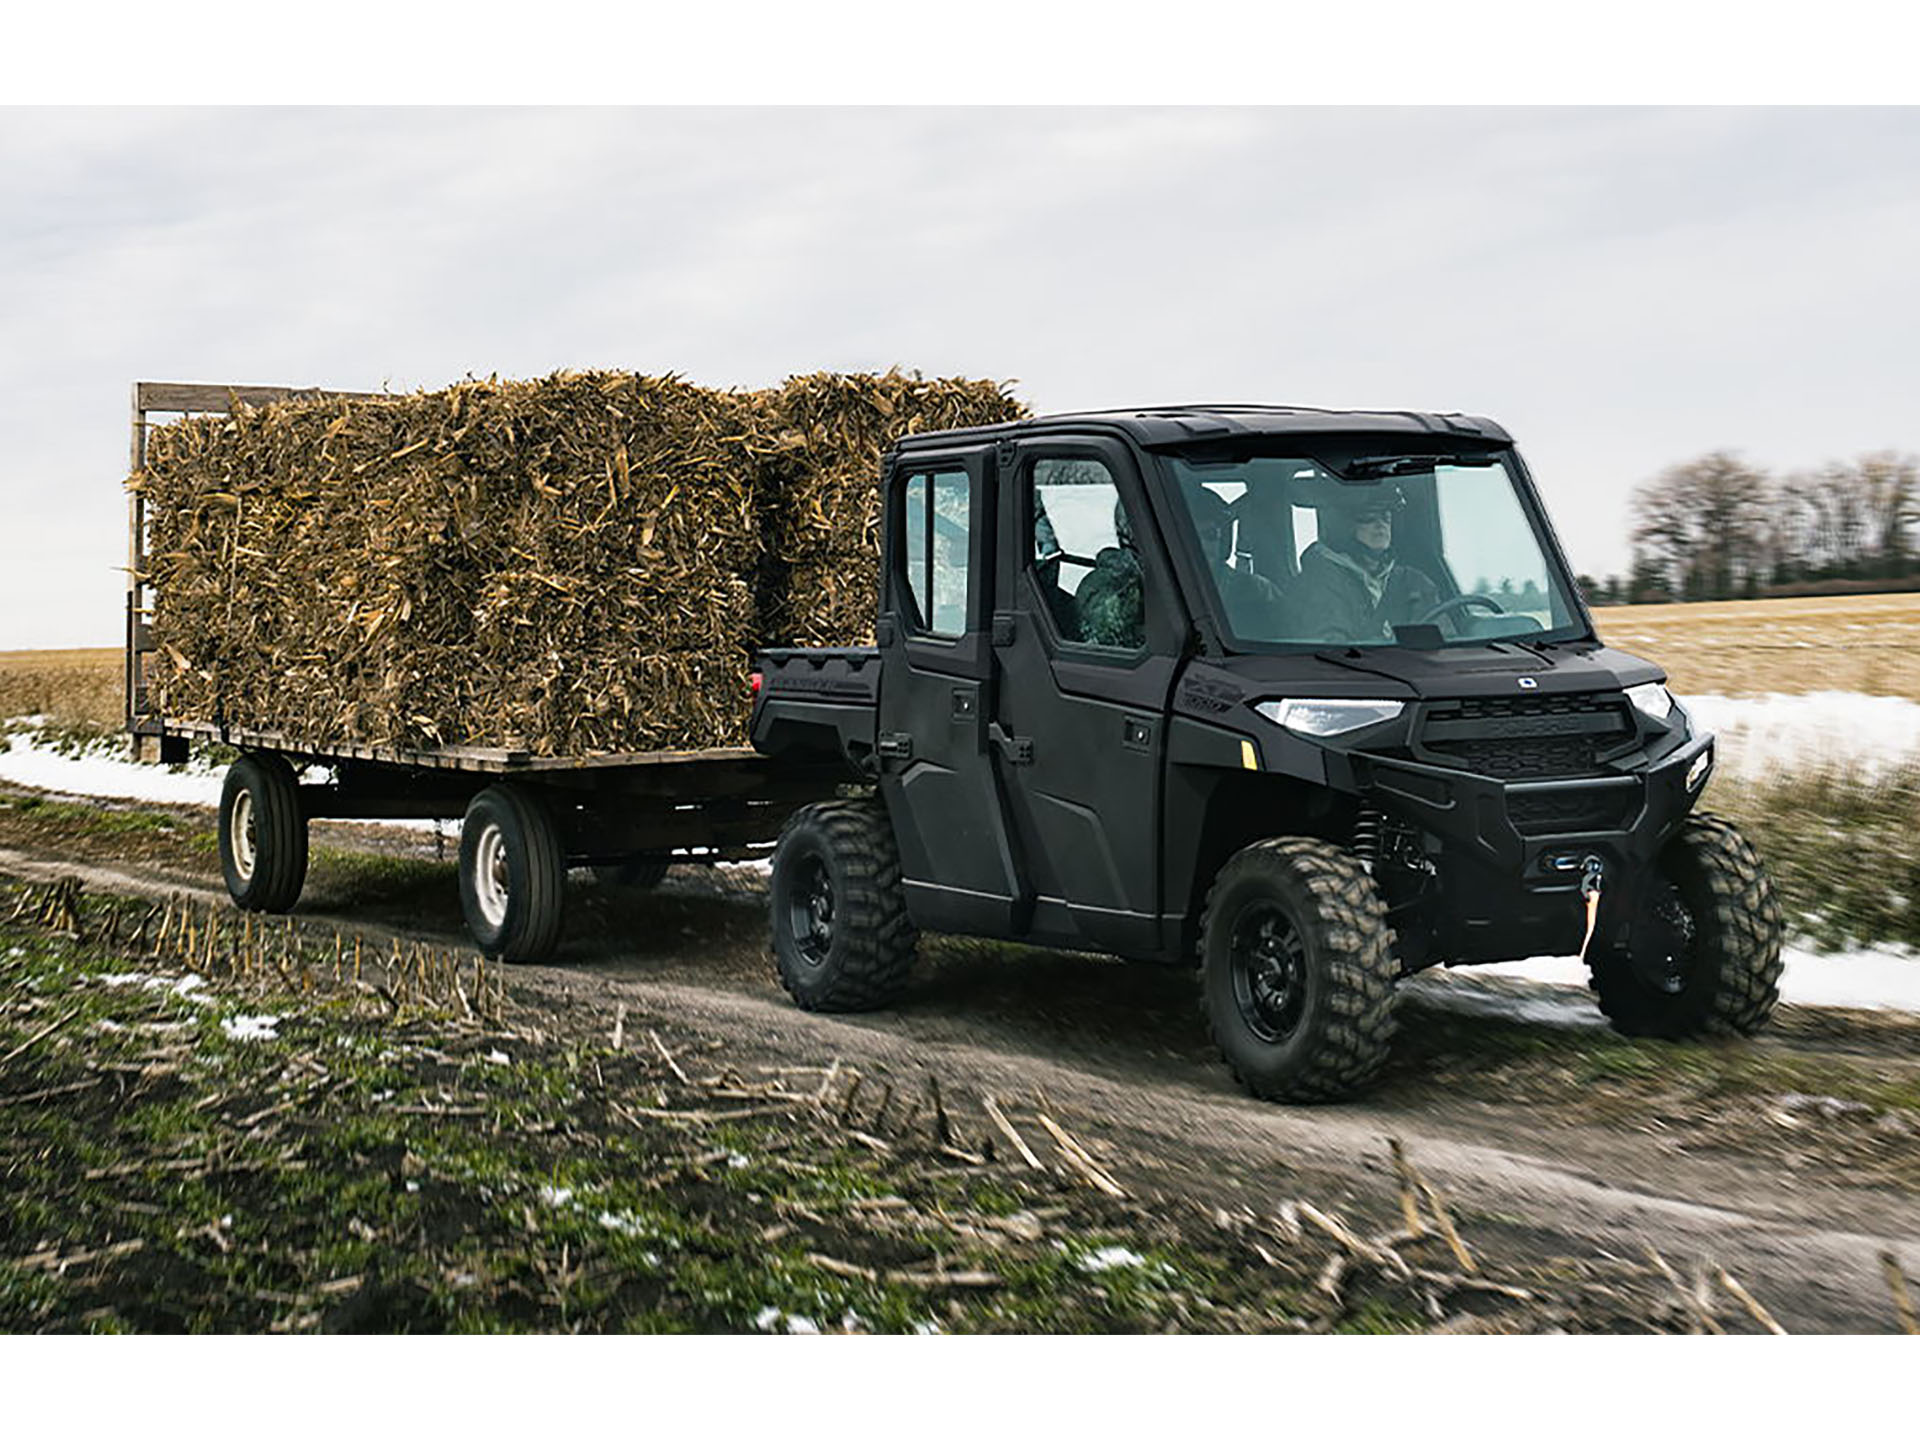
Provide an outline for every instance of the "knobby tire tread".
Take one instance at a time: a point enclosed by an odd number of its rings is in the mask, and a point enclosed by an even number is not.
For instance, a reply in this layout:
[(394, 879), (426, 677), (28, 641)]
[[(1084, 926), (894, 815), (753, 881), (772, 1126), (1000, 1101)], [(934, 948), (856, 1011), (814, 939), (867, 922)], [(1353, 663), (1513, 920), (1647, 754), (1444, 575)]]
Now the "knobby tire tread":
[(1715, 814), (1696, 812), (1686, 819), (1661, 855), (1685, 900), (1690, 887), (1704, 893), (1705, 913), (1695, 913), (1696, 955), (1705, 950), (1716, 957), (1706, 990), (1667, 995), (1644, 983), (1625, 954), (1614, 953), (1596, 958), (1589, 982), (1602, 1011), (1617, 1030), (1626, 1035), (1679, 1039), (1700, 1035), (1752, 1035), (1764, 1026), (1778, 1000), (1778, 983), (1785, 965), (1781, 950), (1783, 922), (1776, 895), (1758, 855), (1735, 826)]
[(776, 853), (777, 867), (791, 840), (798, 845), (818, 844), (836, 859), (845, 889), (836, 899), (834, 950), (826, 983), (807, 983), (811, 971), (782, 944), (785, 900), (777, 888), (772, 909), (772, 945), (782, 986), (801, 1009), (850, 1013), (884, 1008), (893, 1003), (906, 989), (917, 954), (918, 933), (907, 914), (898, 851), (884, 810), (877, 802), (851, 799), (814, 803), (795, 812), (784, 825)]
[(1296, 917), (1299, 923), (1313, 926), (1327, 961), (1317, 971), (1323, 985), (1322, 1022), (1296, 1072), (1277, 1082), (1268, 1082), (1236, 1063), (1229, 1037), (1223, 1035), (1212, 1005), (1204, 995), (1201, 1003), (1213, 1039), (1238, 1083), (1259, 1099), (1312, 1103), (1344, 1099), (1373, 1081), (1387, 1063), (1398, 1027), (1395, 1008), (1398, 965), (1385, 905), (1368, 872), (1352, 854), (1326, 841), (1306, 838), (1275, 838), (1254, 843), (1236, 854), (1217, 874), (1203, 913), (1199, 946), (1203, 966), (1210, 964), (1211, 940), (1224, 892), (1251, 871), (1276, 884), (1283, 875), (1300, 880), (1312, 898), (1312, 914)]

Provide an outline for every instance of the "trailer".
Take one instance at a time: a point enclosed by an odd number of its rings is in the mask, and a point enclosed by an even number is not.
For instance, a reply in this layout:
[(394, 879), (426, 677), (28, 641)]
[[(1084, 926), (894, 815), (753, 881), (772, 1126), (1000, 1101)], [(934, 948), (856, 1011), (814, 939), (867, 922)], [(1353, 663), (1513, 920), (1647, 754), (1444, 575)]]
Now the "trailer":
[[(316, 819), (461, 821), (459, 876), (463, 907), (476, 942), (487, 954), (511, 962), (536, 962), (551, 955), (562, 931), (568, 870), (592, 869), (605, 878), (641, 887), (658, 881), (668, 865), (748, 860), (769, 856), (788, 816), (802, 805), (831, 798), (845, 779), (845, 764), (833, 760), (773, 759), (745, 746), (552, 756), (505, 748), (325, 743), (268, 729), (170, 718), (153, 704), (148, 667), (165, 660), (155, 650), (146, 501), (136, 492), (130, 499), (125, 658), (126, 723), (138, 755), (168, 763), (184, 763), (194, 746), (223, 745), (239, 752), (224, 781), (218, 819), (222, 873), (234, 903), (245, 909), (284, 914), (297, 903), (307, 871), (309, 823)], [(154, 417), (232, 413), (233, 407), (302, 399), (375, 397), (309, 388), (140, 382), (133, 387), (131, 463), (139, 472)], [(751, 694), (740, 695), (742, 713), (753, 703)]]

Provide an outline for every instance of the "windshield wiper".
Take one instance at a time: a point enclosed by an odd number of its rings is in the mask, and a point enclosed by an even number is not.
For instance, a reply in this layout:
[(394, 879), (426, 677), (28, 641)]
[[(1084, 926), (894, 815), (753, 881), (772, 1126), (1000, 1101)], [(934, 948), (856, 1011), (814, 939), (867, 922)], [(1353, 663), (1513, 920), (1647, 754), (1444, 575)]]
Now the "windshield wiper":
[(1416, 455), (1385, 455), (1360, 457), (1350, 462), (1338, 473), (1346, 480), (1370, 480), (1432, 471), (1440, 465), (1487, 467), (1499, 464), (1499, 454), (1478, 454)]

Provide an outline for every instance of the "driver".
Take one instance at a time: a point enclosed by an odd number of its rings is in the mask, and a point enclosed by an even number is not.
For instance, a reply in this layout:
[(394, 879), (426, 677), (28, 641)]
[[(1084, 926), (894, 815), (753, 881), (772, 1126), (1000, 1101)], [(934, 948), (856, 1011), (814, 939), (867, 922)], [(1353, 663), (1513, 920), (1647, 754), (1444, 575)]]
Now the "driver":
[(1405, 506), (1405, 495), (1394, 487), (1340, 487), (1316, 502), (1318, 537), (1301, 555), (1299, 581), (1289, 592), (1298, 635), (1334, 642), (1358, 643), (1392, 639), (1392, 626), (1417, 622), (1438, 603), (1437, 588), (1420, 570), (1397, 561), (1393, 549), (1395, 514)]

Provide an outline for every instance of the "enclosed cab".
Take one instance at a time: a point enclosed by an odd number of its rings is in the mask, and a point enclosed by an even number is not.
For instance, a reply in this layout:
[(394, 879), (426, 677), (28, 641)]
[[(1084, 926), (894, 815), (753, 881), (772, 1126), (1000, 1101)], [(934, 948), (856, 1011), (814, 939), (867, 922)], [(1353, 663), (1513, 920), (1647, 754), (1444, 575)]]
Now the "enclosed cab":
[(1603, 1009), (1623, 1031), (1672, 1036), (1758, 1028), (1776, 1000), (1781, 920), (1759, 860), (1728, 824), (1696, 811), (1714, 754), (1655, 666), (1602, 645), (1513, 440), (1491, 420), (1460, 416), (1223, 406), (1086, 414), (907, 438), (886, 457), (883, 578), (872, 649), (773, 651), (762, 657), (753, 743), (774, 758), (836, 760), (869, 791), (796, 811), (775, 854), (772, 935), (783, 980), (800, 1004), (827, 1009), (879, 1006), (901, 990), (921, 928), (1200, 965), (1212, 1029), (1232, 1069), (1257, 1095), (1312, 1100), (1346, 1094), (1378, 1073), (1394, 1030), (1394, 981), (1425, 967), (1561, 954), (1585, 956)]

